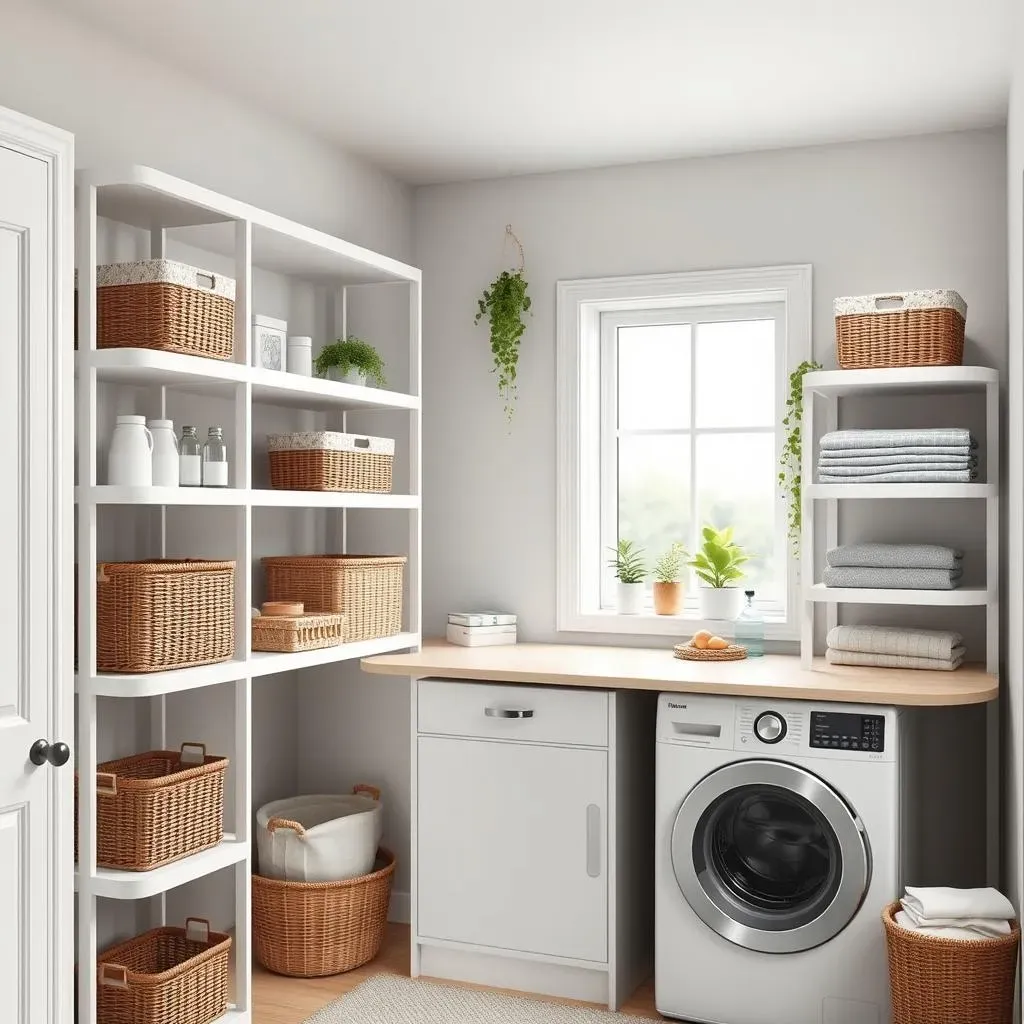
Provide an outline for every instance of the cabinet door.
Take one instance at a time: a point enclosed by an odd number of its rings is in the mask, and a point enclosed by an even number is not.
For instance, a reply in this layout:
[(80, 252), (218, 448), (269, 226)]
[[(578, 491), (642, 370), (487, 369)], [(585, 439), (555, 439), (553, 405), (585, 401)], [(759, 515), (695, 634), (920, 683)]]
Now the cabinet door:
[(417, 893), (418, 931), (421, 936), (599, 962), (607, 962), (607, 751), (421, 736), (418, 740)]

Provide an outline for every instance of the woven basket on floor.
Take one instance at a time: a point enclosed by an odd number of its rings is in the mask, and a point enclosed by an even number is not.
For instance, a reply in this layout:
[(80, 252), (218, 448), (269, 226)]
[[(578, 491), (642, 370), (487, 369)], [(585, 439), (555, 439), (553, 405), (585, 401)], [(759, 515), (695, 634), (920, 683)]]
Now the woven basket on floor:
[(143, 562), (101, 563), (97, 568), (97, 667), (102, 672), (147, 673), (230, 660), (234, 653), (234, 561), (204, 561), (152, 560)]
[(345, 615), (324, 613), (318, 614), (284, 615), (261, 615), (252, 619), (252, 651), (289, 653), (319, 649), (338, 645), (344, 641), (344, 629)]
[(401, 632), (405, 556), (379, 556), (324, 555), (303, 557), (279, 556), (262, 558), (266, 576), (266, 595), (268, 600), (302, 601), (307, 612), (334, 612), (345, 614), (344, 637), (347, 642), (390, 636)]
[[(99, 764), (96, 777), (97, 803), (96, 845), (98, 866), (133, 871), (146, 871), (218, 845), (223, 837), (224, 777), (229, 761), (226, 757), (208, 756), (204, 744), (185, 743), (179, 751), (153, 751)], [(78, 859), (78, 774), (75, 778), (75, 858)]]
[(936, 937), (900, 927), (893, 920), (901, 905), (896, 901), (884, 910), (882, 916), (886, 934), (893, 1016), (893, 1024), (1012, 1024), (1020, 929), (1016, 921), (1009, 936), (974, 941)]
[(275, 489), (391, 493), (395, 441), (391, 439), (324, 431), (268, 435), (268, 447), (271, 487)]
[(920, 366), (949, 366), (962, 364), (967, 305), (955, 291), (942, 291), (917, 291), (894, 295), (874, 295), (838, 298), (834, 300), (837, 358), (838, 365), (844, 369)]
[(235, 283), (233, 279), (169, 260), (147, 260), (138, 262), (103, 265), (97, 268), (97, 347), (102, 348), (145, 348), (225, 360), (233, 359), (235, 325), (234, 320)]
[(185, 928), (167, 927), (157, 928), (104, 951), (98, 958), (97, 1024), (208, 1024), (225, 1013), (228, 1005), (229, 958), (232, 939), (226, 934), (209, 931), (209, 922), (195, 918), (187, 920)]
[(372, 960), (378, 953), (383, 939), (395, 866), (394, 854), (382, 847), (378, 851), (377, 864), (373, 873), (346, 881), (314, 883), (284, 881), (252, 875), (252, 911), (254, 950), (258, 962), (275, 973), (296, 977), (320, 977), (349, 971)]

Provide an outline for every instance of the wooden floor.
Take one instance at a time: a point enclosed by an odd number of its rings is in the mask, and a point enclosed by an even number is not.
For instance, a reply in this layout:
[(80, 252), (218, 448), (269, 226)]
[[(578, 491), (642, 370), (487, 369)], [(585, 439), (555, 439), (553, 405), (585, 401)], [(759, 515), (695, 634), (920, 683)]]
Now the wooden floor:
[[(389, 924), (380, 954), (372, 963), (348, 973), (328, 978), (307, 980), (282, 977), (253, 966), (254, 1024), (300, 1024), (319, 1009), (375, 974), (384, 972), (409, 976), (409, 929), (407, 925)], [(622, 1008), (622, 1012), (656, 1020), (662, 1019), (654, 1010), (653, 982), (648, 982), (639, 989)]]

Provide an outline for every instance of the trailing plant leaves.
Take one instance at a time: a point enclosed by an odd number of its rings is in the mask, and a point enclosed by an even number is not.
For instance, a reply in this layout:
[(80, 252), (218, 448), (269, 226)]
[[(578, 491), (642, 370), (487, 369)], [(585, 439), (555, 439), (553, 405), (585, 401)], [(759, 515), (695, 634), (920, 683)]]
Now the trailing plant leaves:
[(801, 510), (802, 490), (801, 470), (802, 446), (801, 430), (803, 405), (803, 378), (806, 373), (822, 369), (821, 364), (815, 361), (804, 361), (789, 375), (789, 391), (786, 401), (786, 414), (781, 423), (787, 430), (780, 457), (779, 485), (788, 498), (787, 530), (793, 556), (799, 555), (802, 520)]
[(506, 417), (511, 423), (517, 396), (517, 375), (520, 340), (525, 330), (523, 314), (530, 311), (533, 302), (527, 292), (528, 285), (522, 270), (506, 271), (501, 273), (478, 301), (478, 311), (474, 319), (475, 324), (485, 317), (489, 320), (491, 349), (494, 362), (493, 372), (497, 375), (499, 394), (503, 402)]

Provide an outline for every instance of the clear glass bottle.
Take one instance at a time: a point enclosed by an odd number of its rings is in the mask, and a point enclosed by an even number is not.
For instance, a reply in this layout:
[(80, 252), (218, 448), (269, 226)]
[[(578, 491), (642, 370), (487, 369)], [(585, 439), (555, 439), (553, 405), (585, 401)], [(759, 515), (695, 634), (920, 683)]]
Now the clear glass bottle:
[(747, 648), (748, 657), (759, 657), (764, 655), (764, 641), (765, 635), (764, 618), (754, 605), (755, 590), (745, 590), (746, 604), (735, 622), (735, 642)]
[(182, 433), (179, 444), (179, 482), (181, 486), (200, 486), (202, 482), (201, 462), (202, 458), (202, 446), (198, 439), (195, 426), (185, 425), (182, 429)]
[(213, 487), (228, 487), (228, 472), (227, 449), (222, 433), (222, 428), (218, 426), (211, 426), (208, 431), (208, 438), (202, 449), (202, 485)]

